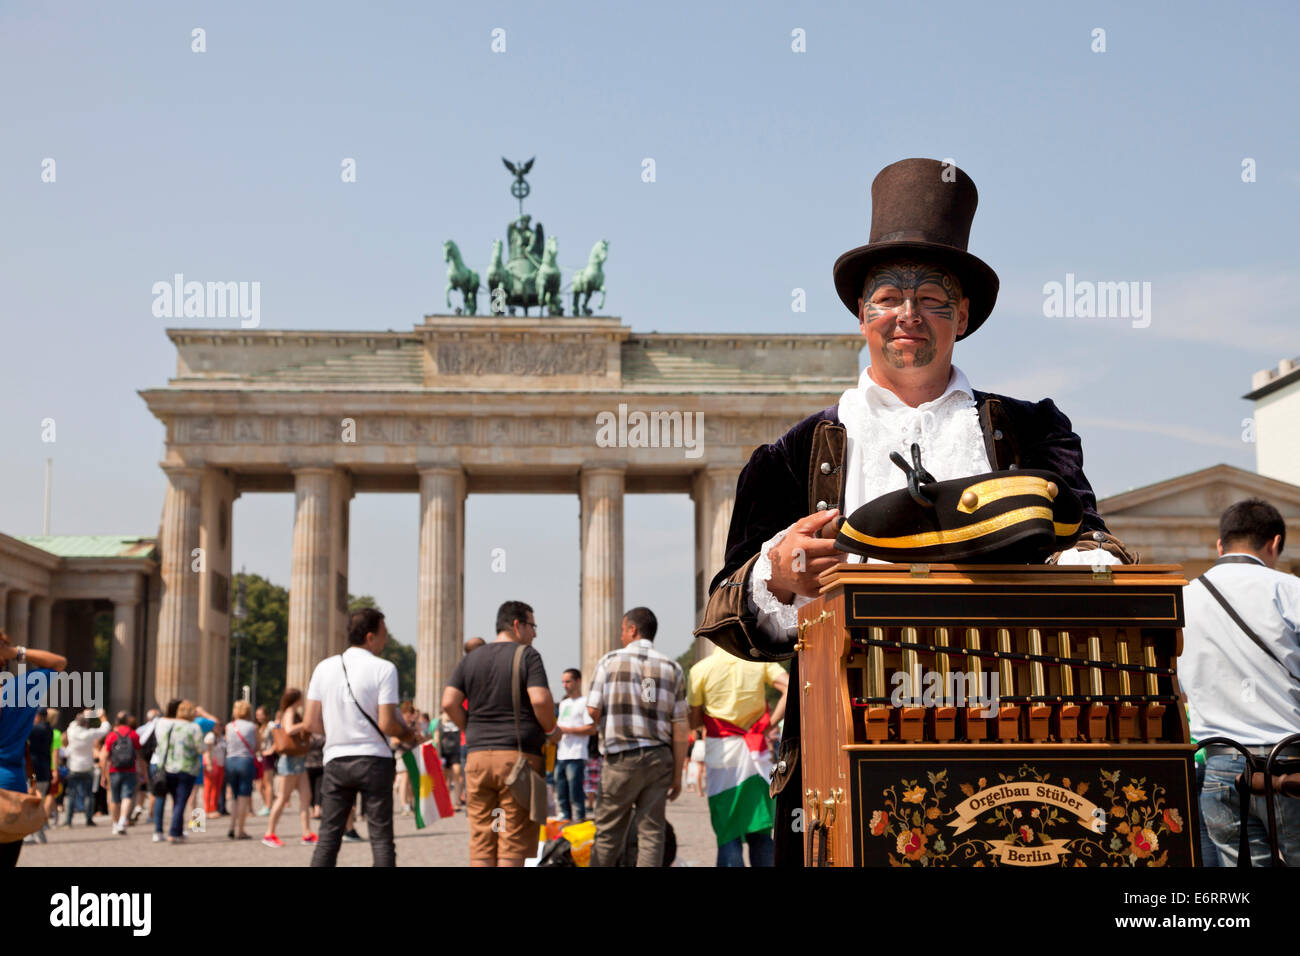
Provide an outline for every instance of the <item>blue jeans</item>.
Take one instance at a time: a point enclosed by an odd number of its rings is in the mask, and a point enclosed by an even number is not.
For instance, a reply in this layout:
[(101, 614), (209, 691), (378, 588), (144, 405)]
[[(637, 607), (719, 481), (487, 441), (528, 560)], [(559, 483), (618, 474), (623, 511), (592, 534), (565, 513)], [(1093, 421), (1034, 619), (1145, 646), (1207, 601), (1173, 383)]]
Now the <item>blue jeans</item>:
[(65, 825), (71, 825), (73, 815), (78, 804), (83, 806), (87, 823), (91, 823), (95, 807), (91, 794), (92, 784), (92, 771), (84, 772), (69, 772), (66, 779), (65, 804), (66, 808)]
[(135, 793), (137, 785), (137, 773), (113, 772), (110, 775), (110, 803), (119, 804), (126, 800), (132, 799)]
[(166, 796), (171, 796), (173, 803), (173, 811), (169, 834), (173, 837), (181, 837), (186, 803), (195, 784), (196, 776), (186, 773), (176, 773), (166, 772), (167, 795), (158, 797), (155, 802), (154, 811), (155, 832), (162, 833), (165, 810)]
[(767, 831), (758, 831), (747, 834), (744, 838), (738, 838), (718, 847), (716, 867), (744, 867), (743, 849), (746, 841), (749, 845), (750, 867), (772, 867), (774, 863), (774, 845), (771, 833)]
[[(1222, 866), (1237, 866), (1241, 819), (1240, 805), (1234, 781), (1245, 768), (1245, 757), (1236, 753), (1229, 755), (1211, 755), (1207, 758), (1205, 778), (1200, 800), (1200, 808), (1211, 838), (1218, 849)], [(1300, 865), (1300, 800), (1275, 796), (1274, 801), (1280, 851), (1290, 867)], [(1246, 823), (1252, 866), (1269, 866), (1269, 846), (1267, 832), (1267, 807), (1262, 796), (1251, 796)]]
[[(1210, 837), (1204, 813), (1199, 811), (1199, 842), (1202, 861), (1201, 867), (1216, 868), (1221, 866), (1217, 847)], [(1195, 763), (1195, 792), (1198, 808), (1200, 807), (1200, 797), (1204, 785), (1205, 771), (1205, 763)]]
[(558, 812), (561, 818), (577, 821), (586, 818), (585, 797), (583, 785), (586, 760), (582, 759), (557, 760), (554, 766), (554, 782)]
[(225, 769), (225, 781), (235, 797), (251, 797), (255, 775), (255, 767), (252, 758), (245, 756), (227, 758)]

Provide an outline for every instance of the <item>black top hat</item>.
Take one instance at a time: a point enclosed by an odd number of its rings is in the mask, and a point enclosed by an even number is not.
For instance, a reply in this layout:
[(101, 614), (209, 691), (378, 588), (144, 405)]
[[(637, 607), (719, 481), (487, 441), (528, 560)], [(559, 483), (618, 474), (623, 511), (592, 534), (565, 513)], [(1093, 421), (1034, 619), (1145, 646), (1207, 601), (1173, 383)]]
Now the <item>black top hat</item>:
[(966, 251), (970, 229), (978, 200), (976, 186), (966, 173), (950, 164), (930, 159), (915, 158), (898, 161), (882, 169), (872, 184), (872, 217), (868, 243), (840, 255), (833, 268), (834, 282), (841, 300), (856, 317), (859, 313), (858, 304), (869, 268), (883, 260), (910, 256), (938, 262), (958, 276), (964, 295), (971, 299), (966, 331), (958, 339), (971, 335), (984, 321), (994, 308), (999, 287), (998, 275), (984, 262)]
[(841, 526), (835, 544), (839, 550), (898, 563), (919, 562), (1039, 563), (1051, 554), (1069, 547), (1079, 534), (1083, 506), (1077, 495), (1052, 471), (1009, 470), (940, 482), (921, 467), (919, 446), (912, 444), (913, 465), (908, 465), (896, 451), (890, 458), (908, 474), (908, 488), (878, 497), (857, 509)]

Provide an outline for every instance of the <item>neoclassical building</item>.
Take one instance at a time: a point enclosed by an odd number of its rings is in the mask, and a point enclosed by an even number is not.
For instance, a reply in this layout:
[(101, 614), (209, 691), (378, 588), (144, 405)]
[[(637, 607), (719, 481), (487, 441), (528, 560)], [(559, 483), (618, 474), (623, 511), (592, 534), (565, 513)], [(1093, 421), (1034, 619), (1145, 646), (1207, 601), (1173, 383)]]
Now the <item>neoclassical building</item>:
[(124, 708), (141, 715), (152, 702), (153, 653), (156, 642), (157, 608), (161, 591), (156, 542), (153, 538), (112, 535), (0, 536), (0, 626), (16, 644), (52, 650), (68, 657), (70, 670), (90, 672), (94, 664), (94, 617), (103, 611), (113, 614), (110, 669), (104, 682), (108, 699), (102, 705), (112, 714)]
[[(417, 704), (432, 713), (462, 643), (464, 508), (467, 494), (558, 492), (580, 496), (581, 667), (589, 674), (600, 654), (615, 646), (623, 602), (623, 499), (628, 493), (687, 492), (695, 502), (694, 590), (698, 614), (709, 577), (720, 565), (738, 472), (756, 445), (772, 440), (810, 412), (834, 403), (857, 379), (860, 336), (635, 334), (616, 318), (538, 318), (430, 316), (409, 332), (170, 330), (178, 365), (168, 384), (139, 393), (166, 429), (166, 495), (157, 536), (0, 537), (0, 624), (17, 640), (65, 653), (75, 670), (92, 667), (94, 617), (111, 610), (114, 624), (108, 695), (111, 707), (137, 710), (179, 696), (224, 708), (229, 692), (230, 591), (233, 501), (242, 493), (293, 491), (295, 504), (287, 682), (304, 687), (317, 660), (342, 648), (347, 593), (349, 502), (358, 491), (410, 495), (418, 533)], [(1104, 498), (1098, 506), (1109, 527), (1149, 563), (1180, 563), (1192, 578), (1212, 563), (1219, 514), (1232, 500), (1259, 495), (1280, 507), (1290, 530), (1281, 569), (1300, 573), (1300, 485), (1222, 464)], [(1300, 363), (1285, 364), (1265, 382), (1258, 376), (1251, 398), (1290, 397)], [(1284, 460), (1296, 442), (1276, 415), (1260, 424), (1270, 459)]]
[(810, 412), (834, 403), (857, 380), (861, 336), (640, 334), (611, 317), (432, 316), (408, 332), (168, 330), (177, 351), (176, 373), (165, 386), (140, 392), (150, 411), (166, 425), (166, 492), (159, 543), (161, 581), (154, 695), (224, 702), (228, 680), (232, 503), (242, 493), (294, 491), (295, 502), (286, 681), (304, 688), (316, 662), (343, 647), (347, 596), (349, 502), (357, 492), (404, 493), (419, 497), (411, 517), (419, 522), (416, 705), (432, 714), (464, 640), (462, 621), (465, 498), (472, 493), (572, 493), (580, 498), (581, 598), (581, 668), (589, 674), (601, 654), (616, 646), (623, 607), (623, 499), (628, 493), (690, 493), (695, 505), (694, 597), (699, 611), (709, 576), (721, 565), (737, 473), (757, 444), (772, 440)]

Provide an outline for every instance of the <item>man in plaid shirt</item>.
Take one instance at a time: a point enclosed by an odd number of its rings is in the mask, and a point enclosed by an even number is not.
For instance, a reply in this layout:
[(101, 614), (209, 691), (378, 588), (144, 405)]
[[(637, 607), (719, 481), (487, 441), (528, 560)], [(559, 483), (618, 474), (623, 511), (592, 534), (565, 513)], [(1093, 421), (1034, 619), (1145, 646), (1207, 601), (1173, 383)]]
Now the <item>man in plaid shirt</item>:
[(624, 648), (606, 654), (598, 663), (587, 698), (589, 713), (600, 730), (600, 745), (604, 759), (595, 818), (596, 834), (591, 860), (593, 867), (615, 865), (622, 852), (634, 809), (636, 814), (638, 866), (660, 867), (663, 857), (667, 801), (676, 799), (682, 788), (682, 772), (689, 745), (685, 677), (679, 664), (654, 649), (652, 642), (658, 628), (654, 613), (640, 606), (624, 614), (620, 637)]

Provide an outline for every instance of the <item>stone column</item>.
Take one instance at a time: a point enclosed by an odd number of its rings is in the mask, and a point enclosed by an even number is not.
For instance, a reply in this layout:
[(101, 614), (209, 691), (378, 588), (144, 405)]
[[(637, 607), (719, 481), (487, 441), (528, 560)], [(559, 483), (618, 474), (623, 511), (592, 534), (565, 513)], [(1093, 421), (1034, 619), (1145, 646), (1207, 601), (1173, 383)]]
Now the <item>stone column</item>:
[[(709, 584), (724, 564), (727, 537), (735, 498), (735, 489), (738, 472), (729, 468), (709, 468), (696, 473), (693, 478), (691, 493), (695, 508), (695, 618), (698, 625), (707, 604)], [(706, 639), (696, 639), (694, 657), (698, 660), (712, 652), (716, 645)]]
[(462, 623), (464, 587), (464, 514), (466, 487), (464, 472), (459, 466), (439, 466), (421, 469), (419, 473), (420, 501), (418, 599), (418, 623), (415, 706), (433, 715), (439, 714), (442, 692), (459, 658), (464, 638)]
[(235, 496), (232, 479), (224, 469), (204, 468), (201, 479), (200, 504), (200, 545), (204, 559), (200, 573), (199, 630), (200, 636), (199, 703), (210, 711), (223, 716), (228, 712), (230, 689), (229, 671), (231, 562), (232, 558), (232, 504)]
[(353, 496), (351, 474), (341, 469), (336, 469), (332, 478), (330, 507), (331, 521), (330, 535), (331, 573), (333, 596), (331, 604), (331, 624), (324, 644), (319, 650), (318, 660), (330, 655), (339, 653), (346, 648), (349, 555), (348, 542), (350, 522), (350, 502)]
[(164, 465), (168, 480), (165, 496), (159, 547), (161, 558), (162, 592), (160, 601), (155, 680), (155, 697), (163, 705), (172, 698), (198, 700), (200, 659), (199, 609), (201, 594), (196, 551), (200, 546), (200, 469)]
[(294, 470), (296, 502), (291, 579), (290, 583), (286, 688), (295, 687), (306, 693), (311, 674), (322, 656), (333, 617), (333, 582), (331, 578), (330, 498), (333, 469), (309, 466)]
[(0, 585), (0, 629), (6, 628), (7, 614), (7, 596), (9, 592), (8, 586), (4, 585)]
[(29, 637), (30, 647), (47, 650), (51, 648), (51, 622), (52, 598), (42, 595), (34, 595), (30, 603)]
[(31, 593), (17, 589), (10, 589), (7, 596), (6, 631), (11, 644), (26, 646), (30, 646), (29, 618)]
[(68, 622), (67, 613), (67, 600), (52, 601), (51, 620), (51, 638), (49, 648), (53, 653), (65, 654), (67, 643)]
[(581, 578), (581, 665), (584, 681), (589, 681), (600, 658), (609, 651), (618, 648), (623, 605), (623, 513), (624, 469), (604, 466), (584, 467), (580, 479)]
[(136, 651), (136, 619), (138, 602), (131, 600), (114, 600), (113, 646), (110, 661), (110, 671), (108, 685), (108, 700), (105, 705), (111, 720), (120, 709), (132, 710), (136, 698), (134, 682)]

